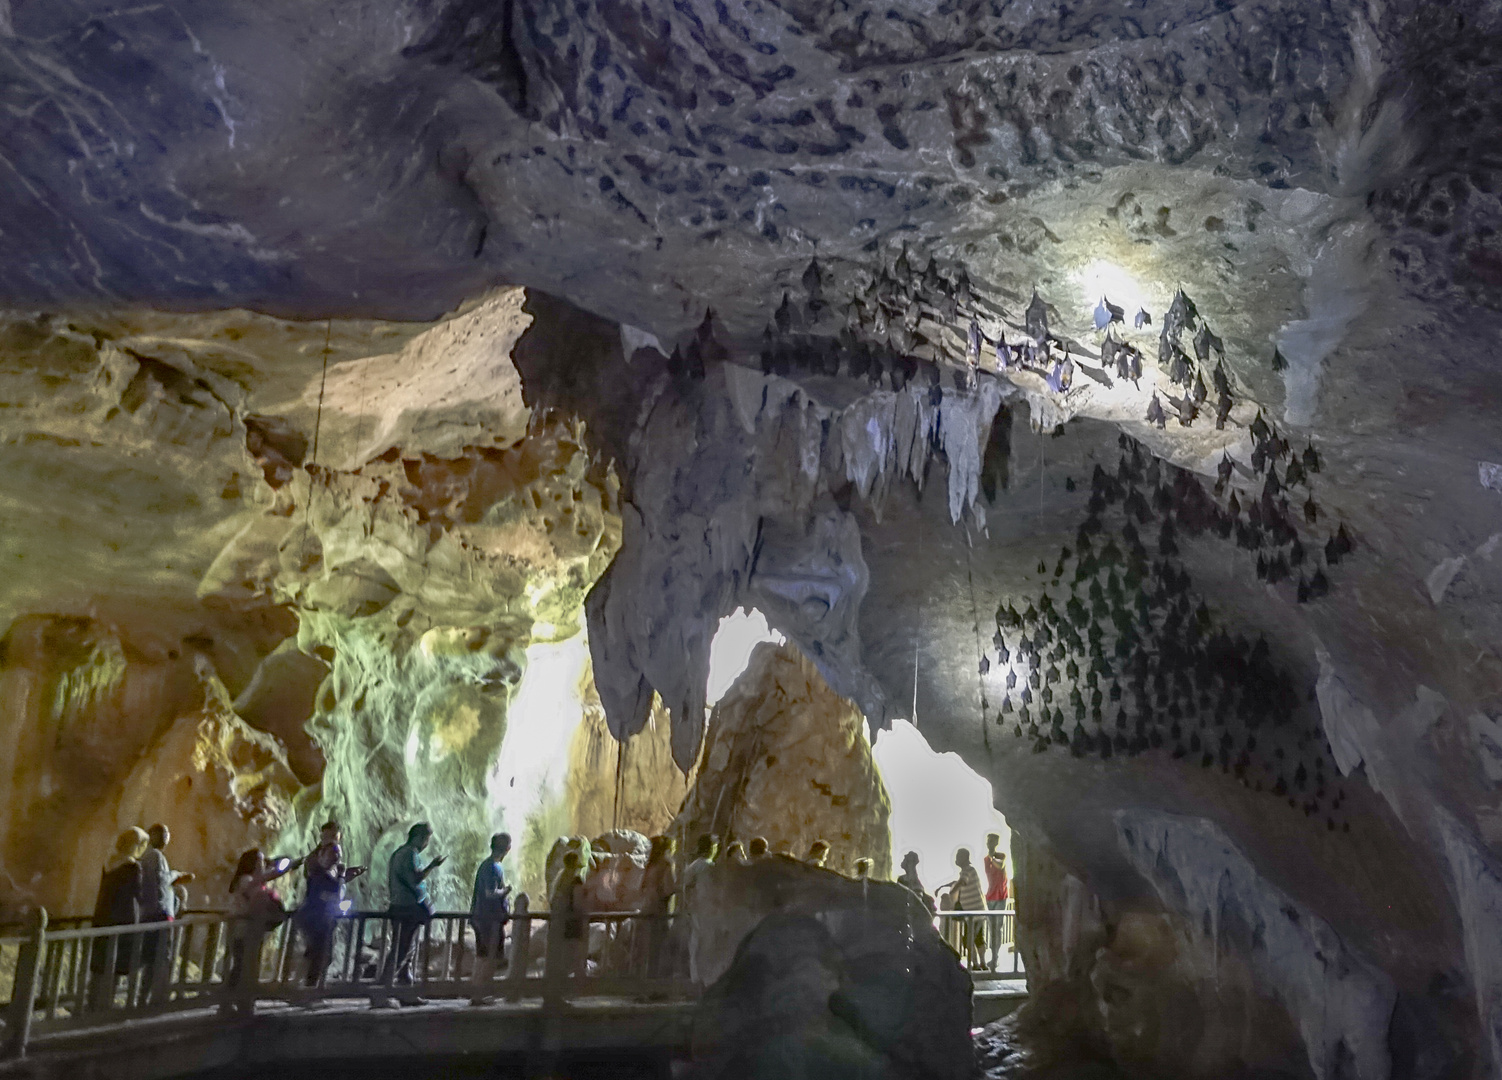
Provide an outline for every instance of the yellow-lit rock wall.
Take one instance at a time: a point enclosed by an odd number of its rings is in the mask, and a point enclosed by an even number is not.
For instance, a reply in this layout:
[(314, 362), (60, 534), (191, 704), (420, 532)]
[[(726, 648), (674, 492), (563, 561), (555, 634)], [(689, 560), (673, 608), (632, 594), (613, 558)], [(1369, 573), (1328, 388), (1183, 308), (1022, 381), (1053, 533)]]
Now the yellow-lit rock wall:
[(191, 902), (220, 901), (237, 853), (247, 846), (268, 843), (291, 818), (291, 802), (299, 787), (277, 739), (249, 727), (232, 710), (224, 688), (205, 657), (130, 642), (115, 626), (81, 618), (31, 616), (16, 620), (4, 638), (0, 670), (0, 740), (8, 747), (0, 792), (0, 905), (12, 910), (26, 903), (40, 903), (54, 913), (74, 914), (92, 911), (100, 872), (119, 830), (164, 821), (173, 831), (171, 863), (198, 876), (190, 892)]
[(571, 741), (568, 794), (572, 833), (594, 837), (616, 828), (629, 829), (650, 836), (669, 831), (689, 791), (690, 781), (673, 762), (670, 740), (670, 716), (655, 697), (652, 713), (644, 730), (622, 743), (610, 734), (590, 676), (585, 692), (583, 718)]

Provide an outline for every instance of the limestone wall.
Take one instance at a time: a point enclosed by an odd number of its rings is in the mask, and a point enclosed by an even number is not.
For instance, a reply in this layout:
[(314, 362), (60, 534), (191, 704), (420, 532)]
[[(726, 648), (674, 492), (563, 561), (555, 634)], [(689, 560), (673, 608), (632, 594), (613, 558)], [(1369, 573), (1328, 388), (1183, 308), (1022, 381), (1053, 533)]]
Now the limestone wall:
[(174, 838), (169, 852), (173, 865), (198, 875), (189, 895), (194, 904), (221, 898), (238, 853), (247, 846), (269, 844), (291, 819), (292, 802), (300, 786), (277, 739), (249, 726), (233, 712), (225, 689), (206, 658), (132, 639), (118, 627), (82, 618), (32, 616), (15, 621), (5, 636), (0, 664), (0, 740), (8, 749), (0, 799), (0, 904), (40, 903), (58, 915), (92, 912), (101, 870), (118, 832), (129, 825), (169, 824)]

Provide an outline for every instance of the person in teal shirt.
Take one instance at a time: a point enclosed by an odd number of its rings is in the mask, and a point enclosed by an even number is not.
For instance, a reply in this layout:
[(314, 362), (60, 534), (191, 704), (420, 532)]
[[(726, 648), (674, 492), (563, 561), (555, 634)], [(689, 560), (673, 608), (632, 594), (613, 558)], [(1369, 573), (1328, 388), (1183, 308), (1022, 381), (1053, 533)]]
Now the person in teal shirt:
[[(419, 866), (419, 855), (430, 843), (433, 829), (426, 823), (416, 823), (409, 829), (407, 841), (391, 855), (388, 870), (389, 902), (390, 914), (395, 930), (395, 948), (387, 953), (381, 980), (384, 985), (410, 986), (413, 981), (412, 966), (418, 935), (431, 918), (433, 911), (426, 879), (446, 861), (444, 856), (436, 857), (424, 867)], [(426, 1003), (420, 997), (402, 996), (402, 1004), (418, 1005)]]
[(476, 937), (476, 965), (474, 973), (475, 990), (470, 1004), (485, 1005), (495, 1000), (484, 992), (492, 983), (502, 954), (504, 939), (504, 925), (509, 919), (509, 897), (512, 889), (506, 882), (502, 863), (511, 848), (511, 836), (503, 832), (492, 835), (490, 856), (480, 862), (476, 873), (471, 910), (471, 921)]

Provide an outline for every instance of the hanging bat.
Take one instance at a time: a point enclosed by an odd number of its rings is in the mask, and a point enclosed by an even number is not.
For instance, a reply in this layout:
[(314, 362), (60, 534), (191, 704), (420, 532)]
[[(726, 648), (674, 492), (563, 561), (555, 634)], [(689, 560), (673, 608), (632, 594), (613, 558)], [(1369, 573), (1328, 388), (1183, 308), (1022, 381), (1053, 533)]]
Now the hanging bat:
[(1103, 330), (1113, 322), (1124, 322), (1124, 313), (1123, 309), (1109, 302), (1103, 295), (1094, 312), (1094, 322), (1096, 330)]
[(1155, 390), (1147, 410), (1146, 420), (1162, 429), (1166, 426), (1167, 418)]
[(1046, 344), (1049, 334), (1047, 314), (1047, 307), (1035, 290), (1025, 314), (1025, 327), (1028, 334), (1037, 345), (1041, 346)]

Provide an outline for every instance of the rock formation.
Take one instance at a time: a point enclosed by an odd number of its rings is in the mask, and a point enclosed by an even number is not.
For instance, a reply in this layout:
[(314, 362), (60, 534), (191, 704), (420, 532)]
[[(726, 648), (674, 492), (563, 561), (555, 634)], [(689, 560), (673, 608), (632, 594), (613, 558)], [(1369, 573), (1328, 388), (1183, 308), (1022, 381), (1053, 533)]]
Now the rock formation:
[(60, 913), (91, 912), (102, 870), (119, 832), (128, 826), (166, 822), (172, 829), (171, 863), (196, 875), (189, 901), (199, 907), (225, 888), (239, 852), (252, 845), (269, 846), (293, 818), (293, 800), (300, 788), (278, 740), (249, 726), (233, 712), (225, 689), (203, 653), (183, 654), (156, 641), (126, 638), (119, 628), (86, 619), (32, 616), (14, 621), (4, 638), (0, 666), (0, 728), (10, 749), (0, 809), (3, 819), (4, 902), (11, 912), (22, 903), (40, 903)]
[(720, 836), (723, 844), (765, 837), (771, 851), (803, 857), (814, 841), (823, 839), (831, 848), (827, 866), (849, 875), (858, 859), (871, 858), (875, 877), (891, 877), (890, 804), (864, 732), (864, 718), (852, 703), (831, 691), (816, 669), (794, 646), (763, 643), (755, 649), (746, 670), (714, 709), (708, 722), (708, 737), (696, 778), (673, 828), (687, 851), (706, 832)]
[(669, 832), (689, 790), (692, 777), (679, 771), (672, 757), (670, 741), (671, 719), (657, 701), (646, 728), (622, 742), (611, 736), (597, 695), (586, 694), (583, 720), (575, 732), (569, 749), (568, 798), (572, 830), (592, 838), (616, 829), (629, 829), (648, 837)]
[(706, 880), (704, 899), (713, 913), (698, 923), (700, 970), (714, 980), (699, 1007), (695, 1027), (693, 1076), (702, 1078), (770, 1077), (970, 1077), (975, 1069), (968, 1028), (970, 984), (953, 951), (941, 941), (914, 895), (892, 882), (856, 882), (776, 855), (748, 866), (722, 865)]

